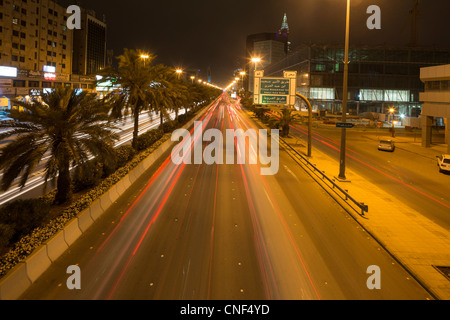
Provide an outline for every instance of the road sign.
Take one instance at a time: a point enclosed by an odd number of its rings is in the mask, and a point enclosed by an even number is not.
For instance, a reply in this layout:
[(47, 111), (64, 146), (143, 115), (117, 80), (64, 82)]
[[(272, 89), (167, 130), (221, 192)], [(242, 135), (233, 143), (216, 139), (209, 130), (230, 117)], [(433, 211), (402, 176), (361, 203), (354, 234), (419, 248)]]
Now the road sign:
[(260, 94), (265, 95), (283, 95), (288, 96), (290, 92), (289, 90), (290, 88), (290, 80), (288, 79), (280, 79), (266, 78), (262, 78), (260, 84)]
[(280, 104), (284, 105), (287, 104), (287, 96), (279, 96), (263, 95), (262, 98), (262, 104)]
[(336, 123), (336, 127), (339, 128), (353, 128), (354, 126), (354, 124), (352, 123)]
[(283, 71), (283, 77), (264, 77), (264, 70), (259, 70), (255, 71), (254, 86), (254, 103), (258, 105), (278, 105), (283, 106), (294, 105), (295, 101), (297, 73), (296, 71)]

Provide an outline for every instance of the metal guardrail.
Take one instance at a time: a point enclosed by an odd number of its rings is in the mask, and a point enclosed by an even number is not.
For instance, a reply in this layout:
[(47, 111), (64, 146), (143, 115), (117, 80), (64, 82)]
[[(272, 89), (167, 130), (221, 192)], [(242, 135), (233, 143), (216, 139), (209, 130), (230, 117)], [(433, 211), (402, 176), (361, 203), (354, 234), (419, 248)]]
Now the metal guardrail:
[(364, 212), (368, 212), (368, 205), (365, 204), (361, 202), (359, 202), (350, 195), (347, 190), (342, 189), (335, 181), (335, 180), (328, 177), (325, 173), (321, 171), (313, 164), (296, 150), (290, 145), (280, 137), (279, 140), (292, 151), (293, 151), (296, 156), (298, 157), (314, 170), (314, 173), (319, 173), (322, 179), (328, 181), (331, 185), (333, 189), (336, 189), (340, 191), (345, 198), (345, 201), (352, 201), (361, 211), (361, 215), (364, 216)]

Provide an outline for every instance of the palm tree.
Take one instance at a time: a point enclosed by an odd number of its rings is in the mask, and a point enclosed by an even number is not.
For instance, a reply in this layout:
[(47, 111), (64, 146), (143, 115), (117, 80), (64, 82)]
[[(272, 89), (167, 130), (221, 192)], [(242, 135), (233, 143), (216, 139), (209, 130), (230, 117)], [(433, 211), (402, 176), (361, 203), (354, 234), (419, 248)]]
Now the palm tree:
[(78, 93), (70, 88), (60, 86), (50, 93), (44, 94), (41, 101), (26, 102), (17, 100), (15, 104), (24, 108), (22, 109), (11, 109), (11, 117), (17, 121), (3, 126), (12, 129), (0, 135), (0, 139), (13, 138), (12, 142), (5, 146), (0, 152), (0, 170), (3, 170), (0, 187), (4, 191), (8, 189), (16, 178), (21, 175), (20, 186), (24, 187), (29, 176), (43, 159), (45, 154), (49, 156), (45, 163), (45, 182), (56, 177), (57, 192), (55, 198), (55, 203), (61, 204), (71, 200), (72, 192), (70, 168), (85, 164), (93, 155), (106, 162), (114, 160), (114, 142), (118, 137), (113, 131), (114, 127), (108, 120), (109, 106), (94, 96), (86, 92)]
[(101, 74), (103, 77), (100, 81), (109, 81), (120, 86), (119, 90), (114, 91), (105, 98), (112, 104), (112, 116), (117, 119), (121, 118), (131, 110), (134, 120), (134, 127), (133, 132), (132, 147), (137, 151), (137, 141), (139, 129), (139, 117), (141, 112), (149, 109), (149, 89), (153, 82), (153, 76), (151, 63), (156, 57), (148, 54), (144, 61), (139, 52), (135, 50), (124, 49), (124, 53), (118, 57), (119, 63), (117, 70), (110, 68), (105, 69)]
[(270, 125), (274, 128), (281, 129), (280, 136), (283, 137), (287, 137), (289, 134), (291, 125), (300, 122), (300, 116), (296, 113), (294, 108), (280, 107), (282, 108), (269, 108), (276, 114), (269, 119)]
[(184, 83), (180, 81), (176, 81), (174, 84), (173, 91), (174, 89), (174, 94), (172, 98), (173, 100), (172, 110), (175, 112), (175, 119), (178, 120), (178, 117), (180, 109), (184, 108), (186, 113), (191, 99), (189, 93), (188, 88)]
[(170, 120), (170, 111), (176, 111), (176, 118), (178, 115), (178, 111), (177, 100), (181, 93), (179, 92), (180, 88), (175, 73), (175, 69), (159, 64), (151, 68), (152, 83), (150, 87), (149, 94), (150, 103), (151, 109), (159, 113), (161, 127), (164, 122), (164, 118)]

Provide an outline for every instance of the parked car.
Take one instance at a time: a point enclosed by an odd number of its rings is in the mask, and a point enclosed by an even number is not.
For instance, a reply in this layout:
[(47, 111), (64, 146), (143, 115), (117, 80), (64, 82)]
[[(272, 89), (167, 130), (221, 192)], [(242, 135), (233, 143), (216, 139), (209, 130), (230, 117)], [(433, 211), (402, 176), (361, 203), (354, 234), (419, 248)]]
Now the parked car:
[(440, 156), (437, 156), (438, 162), (439, 172), (446, 172), (450, 173), (450, 155), (446, 154), (444, 154)]
[(390, 140), (380, 140), (378, 146), (378, 150), (384, 151), (388, 151), (393, 152), (395, 149), (395, 145), (394, 141)]

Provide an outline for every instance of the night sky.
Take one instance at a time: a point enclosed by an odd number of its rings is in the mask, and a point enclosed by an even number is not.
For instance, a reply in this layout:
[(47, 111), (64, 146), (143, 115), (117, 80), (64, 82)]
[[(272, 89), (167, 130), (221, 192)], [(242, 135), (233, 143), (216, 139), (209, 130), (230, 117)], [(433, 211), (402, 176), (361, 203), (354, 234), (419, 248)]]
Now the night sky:
[[(245, 62), (245, 43), (247, 35), (265, 32), (276, 32), (280, 27), (284, 13), (287, 13), (291, 34), (292, 49), (304, 42), (339, 44), (343, 44), (345, 39), (345, 26), (346, 0), (151, 0), (120, 0), (82, 0), (78, 3), (87, 8), (94, 9), (99, 17), (106, 15), (108, 29), (108, 48), (114, 50), (115, 56), (120, 55), (124, 48), (140, 49), (156, 54), (159, 62), (169, 66), (195, 69), (199, 69), (206, 74), (207, 67), (211, 68), (213, 83), (224, 86), (232, 80), (233, 70), (242, 66)], [(416, 0), (352, 0), (351, 13), (351, 44), (375, 44), (406, 45), (410, 38), (410, 24), (403, 29), (408, 20), (410, 10)], [(420, 8), (419, 45), (438, 45), (450, 47), (450, 0), (421, 0)], [(368, 5), (379, 5), (382, 12), (382, 30), (368, 30), (365, 23), (369, 16), (366, 12)]]

